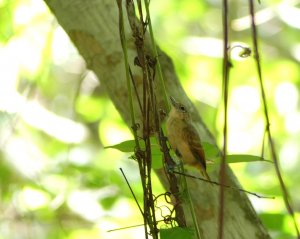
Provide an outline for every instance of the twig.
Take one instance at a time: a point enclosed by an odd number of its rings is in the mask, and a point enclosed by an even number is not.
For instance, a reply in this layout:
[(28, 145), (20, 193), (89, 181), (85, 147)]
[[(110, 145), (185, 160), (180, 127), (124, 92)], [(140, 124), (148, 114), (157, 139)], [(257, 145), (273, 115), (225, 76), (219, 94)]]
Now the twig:
[(192, 178), (206, 182), (213, 184), (217, 186), (221, 186), (232, 189), (247, 193), (248, 194), (255, 196), (259, 198), (266, 199), (275, 199), (275, 197), (273, 196), (263, 196), (256, 193), (251, 192), (243, 189), (234, 187), (220, 183), (216, 182), (217, 181), (212, 181), (202, 178), (191, 175), (184, 173), (182, 173), (177, 171), (173, 171), (173, 173), (188, 177)]
[[(141, 226), (144, 226), (144, 224), (138, 224), (136, 225), (130, 226), (118, 228), (109, 230), (106, 232), (112, 232), (121, 230), (128, 229)], [(163, 219), (161, 220), (156, 221), (158, 222), (166, 221)]]
[(142, 215), (143, 217), (144, 215), (144, 214), (141, 207), (140, 206), (134, 193), (129, 183), (125, 174), (124, 173), (122, 168), (119, 168), (119, 169), (121, 172), (131, 192), (133, 197), (134, 197), (134, 199)]
[(129, 71), (131, 80), (134, 88), (135, 94), (137, 98), (141, 113), (142, 115), (143, 113), (143, 111), (141, 103), (140, 97), (138, 93), (138, 92), (134, 79), (132, 72), (130, 67), (129, 66)]
[[(135, 120), (135, 116), (133, 104), (133, 100), (131, 88), (131, 84), (129, 68), (128, 55), (126, 43), (126, 39), (124, 26), (123, 11), (122, 4), (122, 0), (116, 0), (118, 6), (119, 14), (119, 29), (120, 39), (122, 47), (124, 58), (124, 63), (126, 75), (126, 79), (129, 105), (131, 118), (131, 124), (132, 132), (134, 136), (136, 148), (135, 149), (135, 154), (137, 158), (140, 171), (141, 179), (144, 192), (146, 191), (145, 188), (145, 177), (143, 177), (144, 165), (143, 161), (144, 159), (140, 146), (138, 138), (137, 130), (138, 128)], [(147, 210), (144, 209), (144, 217), (145, 238), (148, 239), (147, 224), (152, 224), (147, 222), (149, 222), (148, 214)], [(128, 14), (128, 18), (129, 16), (133, 17), (132, 15)], [(125, 6), (129, 7), (128, 6), (129, 3)], [(144, 202), (144, 208), (146, 205)]]
[[(128, 58), (128, 54), (126, 44), (126, 40), (124, 26), (123, 14), (122, 5), (122, 0), (116, 0), (118, 5), (119, 13), (119, 27), (120, 39), (124, 56), (124, 63), (126, 74), (127, 85), (127, 89), (129, 96), (129, 104), (131, 116), (131, 124), (132, 128), (135, 127), (136, 123), (135, 122), (135, 117), (133, 104), (133, 100), (131, 88), (129, 68)], [(133, 130), (136, 146), (138, 149), (140, 148), (139, 141), (138, 139), (136, 130)]]
[[(228, 96), (229, 74), (230, 65), (228, 53), (228, 49), (230, 49), (228, 42), (229, 42), (228, 37), (228, 0), (223, 0), (223, 35), (224, 39), (223, 48), (223, 81), (224, 90), (223, 88), (224, 113), (224, 117), (223, 140), (223, 150), (221, 160), (221, 166), (219, 174), (219, 178), (220, 182), (226, 182), (225, 181), (225, 168), (226, 164), (227, 146), (227, 126), (228, 126), (227, 122)], [(220, 188), (219, 195), (219, 203), (220, 207), (219, 212), (219, 216), (218, 237), (219, 239), (223, 239), (224, 233), (224, 198), (225, 200), (224, 191), (224, 187), (222, 183)]]
[[(142, 160), (138, 162), (139, 166), (143, 189), (144, 213), (145, 230), (147, 230), (146, 223), (149, 227), (149, 233), (154, 239), (158, 238), (158, 232), (152, 191), (151, 170), (151, 166), (152, 162), (151, 153), (150, 134), (152, 133), (152, 118), (154, 118), (157, 113), (155, 109), (156, 105), (154, 91), (152, 85), (153, 81), (147, 60), (147, 56), (145, 46), (145, 33), (147, 24), (144, 23), (141, 2), (141, 0), (136, 0), (138, 7), (139, 21), (136, 16), (134, 2), (133, 0), (126, 0), (126, 7), (129, 24), (131, 28), (137, 54), (136, 61), (137, 65), (141, 67), (143, 76), (143, 126), (142, 135), (145, 145)], [(160, 125), (155, 125), (156, 130)], [(147, 234), (145, 238), (149, 238)]]

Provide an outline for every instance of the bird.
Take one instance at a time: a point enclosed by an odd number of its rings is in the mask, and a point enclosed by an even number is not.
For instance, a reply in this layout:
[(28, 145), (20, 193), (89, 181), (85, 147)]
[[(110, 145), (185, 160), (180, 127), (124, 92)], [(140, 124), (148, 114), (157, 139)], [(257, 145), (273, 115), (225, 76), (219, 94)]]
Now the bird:
[(170, 97), (171, 103), (171, 109), (168, 116), (166, 123), (166, 134), (171, 147), (177, 156), (181, 159), (183, 163), (194, 167), (200, 170), (201, 174), (206, 178), (204, 179), (211, 181), (209, 176), (206, 171), (206, 162), (205, 153), (202, 146), (200, 137), (196, 129), (192, 123), (191, 117), (185, 105), (181, 103), (176, 101), (173, 97)]

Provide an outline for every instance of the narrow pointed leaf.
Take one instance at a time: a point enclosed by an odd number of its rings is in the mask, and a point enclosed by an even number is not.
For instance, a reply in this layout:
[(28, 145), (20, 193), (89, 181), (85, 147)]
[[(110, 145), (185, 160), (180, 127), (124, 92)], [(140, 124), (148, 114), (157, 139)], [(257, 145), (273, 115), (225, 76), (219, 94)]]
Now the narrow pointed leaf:
[(115, 145), (103, 147), (106, 148), (111, 148), (116, 149), (122, 152), (133, 152), (135, 147), (135, 141), (133, 140), (127, 140), (129, 141), (124, 141), (120, 143)]
[[(253, 162), (267, 162), (271, 163), (271, 161), (265, 159), (259, 156), (243, 154), (234, 154), (232, 155), (227, 155), (226, 158), (226, 162), (229, 163), (239, 163), (248, 162), (246, 163)], [(213, 161), (216, 163), (220, 163), (220, 158), (217, 158)]]

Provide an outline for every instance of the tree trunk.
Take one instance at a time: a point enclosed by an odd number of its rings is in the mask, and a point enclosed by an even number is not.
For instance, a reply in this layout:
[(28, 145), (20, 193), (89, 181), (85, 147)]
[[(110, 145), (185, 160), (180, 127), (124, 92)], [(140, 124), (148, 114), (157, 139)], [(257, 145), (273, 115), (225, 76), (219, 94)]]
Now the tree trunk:
[[(56, 17), (61, 26), (62, 26), (86, 61), (89, 69), (93, 70), (101, 82), (105, 86), (108, 93), (115, 106), (129, 127), (130, 125), (130, 117), (126, 84), (125, 73), (122, 50), (120, 42), (118, 24), (118, 10), (116, 1), (112, 0), (44, 0)], [(225, 189), (224, 234), (224, 238), (231, 239), (239, 239), (270, 238), (266, 230), (261, 223), (246, 195), (236, 190)], [(218, 193), (219, 187), (209, 185), (198, 180), (187, 178), (188, 186), (191, 193), (199, 227), (204, 238), (210, 239), (217, 238), (218, 228), (218, 216), (219, 204)], [(214, 143), (214, 139), (205, 126), (196, 111), (194, 107), (187, 97), (175, 73), (171, 60), (162, 52), (160, 52), (160, 60), (162, 67), (168, 94), (173, 96), (178, 99), (190, 109), (194, 122), (196, 123), (203, 141)], [(126, 38), (128, 39), (129, 57), (131, 66), (138, 91), (142, 92), (142, 74), (139, 67), (133, 65), (133, 61), (136, 54), (132, 35), (126, 20)], [(236, 179), (228, 167), (227, 172), (228, 180), (225, 184), (238, 185)], [(170, 188), (164, 174), (163, 169), (157, 173), (165, 187)], [(160, 108), (165, 109), (165, 104), (161, 93), (157, 94)], [(217, 171), (211, 174), (211, 178), (216, 181), (217, 175)], [(192, 226), (191, 217), (187, 215), (187, 224)], [(141, 122), (141, 115), (137, 115), (137, 122)], [(135, 107), (138, 113), (137, 101)], [(158, 92), (161, 87), (157, 86)], [(192, 174), (195, 172), (187, 172)]]

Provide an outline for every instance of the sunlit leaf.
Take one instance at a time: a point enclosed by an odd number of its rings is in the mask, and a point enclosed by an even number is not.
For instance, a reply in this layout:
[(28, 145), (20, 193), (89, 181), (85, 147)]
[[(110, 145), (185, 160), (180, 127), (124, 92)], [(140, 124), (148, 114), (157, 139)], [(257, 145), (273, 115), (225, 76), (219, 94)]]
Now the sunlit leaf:
[(120, 143), (115, 145), (103, 147), (106, 148), (111, 148), (116, 149), (122, 152), (133, 152), (135, 147), (135, 141), (133, 140), (127, 140), (129, 141), (124, 141)]
[[(152, 164), (152, 168), (154, 169), (158, 169), (163, 167), (162, 160), (162, 153), (158, 144), (156, 143), (155, 138), (151, 138), (150, 141), (151, 146)], [(110, 146), (106, 146), (105, 148), (113, 148), (118, 150), (122, 152), (128, 153), (133, 152), (136, 146), (135, 145), (135, 141), (133, 140), (127, 140), (129, 141), (124, 141), (118, 144)], [(140, 141), (139, 141), (143, 151), (145, 147), (144, 144), (144, 143), (141, 139)]]
[[(160, 149), (160, 147), (157, 143), (155, 138), (153, 137), (152, 136), (150, 140), (151, 144), (152, 164), (152, 168), (157, 169), (161, 168), (163, 167), (162, 158), (162, 153)], [(106, 146), (105, 148), (113, 148), (126, 153), (134, 152), (135, 146), (135, 141), (133, 140), (127, 140), (129, 141), (124, 141), (118, 144), (110, 146)], [(215, 158), (219, 155), (219, 149), (215, 145), (205, 142), (202, 143), (207, 159)], [(143, 140), (139, 140), (140, 144), (143, 150), (145, 148)]]
[(206, 158), (209, 159), (214, 158), (218, 156), (220, 151), (216, 145), (211, 144), (207, 142), (202, 142), (203, 150), (204, 148)]
[(99, 201), (104, 209), (108, 210), (111, 209), (117, 200), (118, 198), (117, 196), (114, 196), (110, 197), (106, 197), (100, 200)]
[(77, 113), (83, 117), (85, 121), (89, 122), (93, 122), (98, 120), (101, 116), (103, 113), (103, 105), (105, 105), (105, 100), (98, 98), (94, 97), (90, 97), (86, 96), (83, 95), (83, 96), (78, 97), (76, 101), (76, 109)]
[[(226, 158), (226, 162), (229, 163), (240, 163), (247, 162), (245, 163), (256, 162), (267, 162), (271, 163), (271, 161), (265, 159), (259, 156), (243, 154), (234, 154), (232, 155), (227, 155)], [(219, 157), (214, 160), (215, 163), (220, 163), (221, 161), (221, 159)]]
[(163, 167), (163, 162), (162, 158), (163, 156), (158, 145), (153, 145), (151, 151), (152, 149), (152, 168), (155, 169), (159, 169)]
[(282, 230), (284, 222), (284, 220), (286, 215), (278, 213), (262, 213), (258, 215), (261, 219), (264, 225), (268, 227), (270, 229), (278, 230)]
[(186, 239), (190, 239), (194, 238), (194, 230), (190, 228), (174, 227), (175, 228), (164, 229), (160, 229), (160, 238), (163, 239), (179, 239), (183, 238)]
[(11, 39), (15, 32), (14, 31), (13, 21), (14, 19), (14, 9), (16, 4), (12, 1), (1, 1), (0, 4), (1, 9), (0, 22), (0, 30), (1, 28), (0, 41), (4, 43), (5, 43)]

